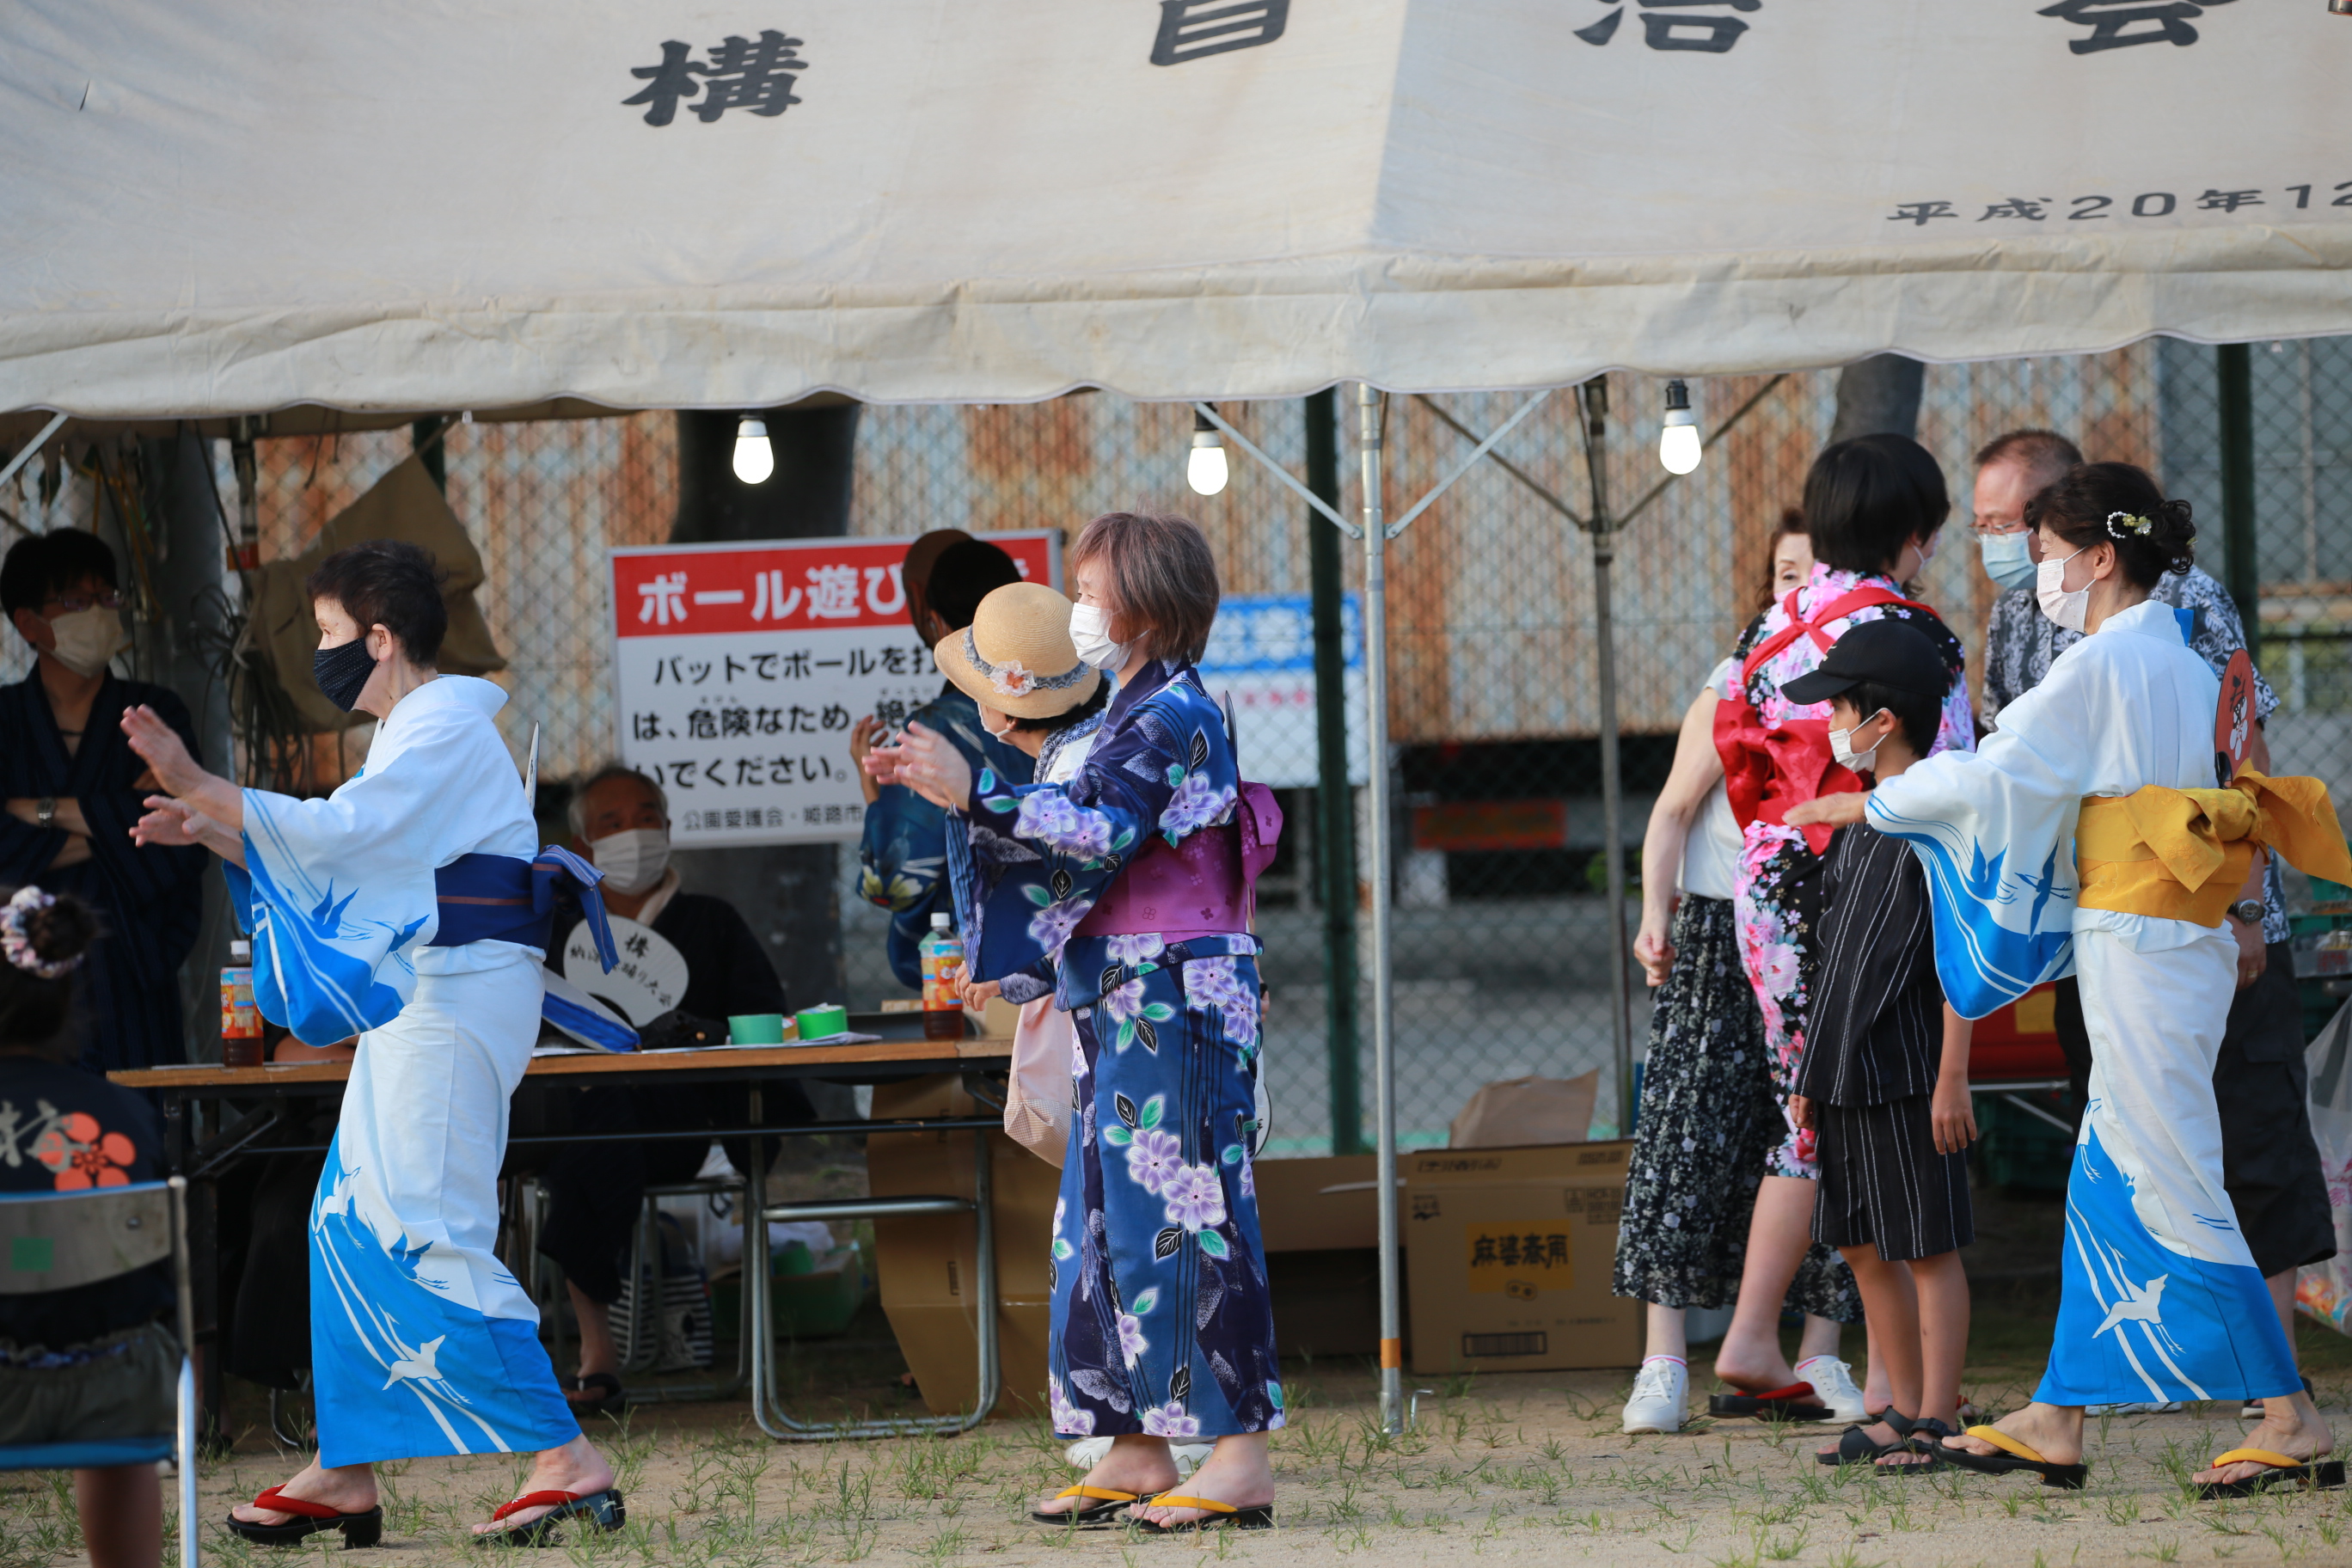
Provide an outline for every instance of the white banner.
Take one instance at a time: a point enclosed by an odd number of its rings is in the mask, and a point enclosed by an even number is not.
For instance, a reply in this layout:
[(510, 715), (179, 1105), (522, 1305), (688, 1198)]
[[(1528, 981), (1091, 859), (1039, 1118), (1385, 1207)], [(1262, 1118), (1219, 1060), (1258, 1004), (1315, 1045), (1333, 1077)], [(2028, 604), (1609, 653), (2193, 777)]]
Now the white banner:
[[(944, 679), (908, 621), (900, 570), (910, 539), (831, 539), (622, 548), (612, 551), (614, 690), (622, 760), (660, 783), (668, 797), (674, 841), (685, 848), (856, 839), (863, 828), (864, 802), (848, 751), (851, 727), (868, 713), (895, 722), (940, 692)], [(1007, 552), (1028, 579), (1061, 585), (1058, 531), (981, 534)]]
[(0, 41), (0, 407), (169, 417), (324, 404), (346, 409), (496, 408), (564, 395), (624, 408), (766, 406), (831, 387), (877, 402), (1032, 400), (1093, 384), (1142, 398), (1293, 396), (1347, 378), (1423, 391), (1563, 384), (1614, 366), (1686, 374), (1808, 368), (1891, 349), (1934, 360), (2103, 350), (2153, 333), (2245, 341), (2352, 331), (2351, 21), (2314, 0), (514, 0), (477, 6), (269, 0), (14, 0)]

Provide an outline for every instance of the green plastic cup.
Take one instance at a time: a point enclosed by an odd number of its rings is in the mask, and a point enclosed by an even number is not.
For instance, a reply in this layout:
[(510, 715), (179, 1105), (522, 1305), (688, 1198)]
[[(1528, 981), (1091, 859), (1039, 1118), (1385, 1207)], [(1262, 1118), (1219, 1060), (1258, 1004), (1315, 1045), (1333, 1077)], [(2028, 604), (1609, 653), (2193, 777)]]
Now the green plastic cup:
[(837, 1005), (827, 1005), (802, 1010), (796, 1016), (799, 1037), (803, 1043), (830, 1037), (846, 1032), (848, 1027), (846, 1008)]
[(780, 1014), (730, 1016), (728, 1021), (730, 1043), (740, 1045), (782, 1045), (784, 1040), (784, 1016)]

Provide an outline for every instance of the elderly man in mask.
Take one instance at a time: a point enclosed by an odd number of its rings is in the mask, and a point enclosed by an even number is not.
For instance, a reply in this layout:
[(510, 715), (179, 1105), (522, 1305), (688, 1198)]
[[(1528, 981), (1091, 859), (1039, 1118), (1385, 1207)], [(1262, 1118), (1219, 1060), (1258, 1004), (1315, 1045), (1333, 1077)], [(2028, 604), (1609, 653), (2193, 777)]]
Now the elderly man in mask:
[[(738, 910), (719, 898), (681, 890), (679, 872), (670, 866), (669, 821), (664, 792), (646, 776), (615, 763), (598, 769), (574, 791), (569, 810), (575, 847), (605, 873), (601, 890), (625, 963), (607, 976), (592, 958), (576, 911), (558, 915), (546, 963), (627, 1017), (649, 1046), (725, 1040), (728, 1016), (786, 1012), (786, 993), (768, 955)], [(572, 1131), (614, 1134), (610, 1143), (571, 1145), (550, 1163), (542, 1177), (551, 1201), (540, 1247), (562, 1267), (581, 1328), (581, 1362), (566, 1394), (583, 1413), (619, 1411), (625, 1400), (609, 1311), (619, 1297), (646, 1187), (691, 1180), (706, 1158), (707, 1144), (692, 1139), (639, 1142), (625, 1136), (638, 1131), (745, 1125), (747, 1111), (740, 1089), (688, 1087), (581, 1089), (572, 1108)], [(788, 1123), (814, 1116), (802, 1090), (784, 1083), (767, 1088), (768, 1121)], [(730, 1145), (730, 1154), (740, 1166), (751, 1152)]]

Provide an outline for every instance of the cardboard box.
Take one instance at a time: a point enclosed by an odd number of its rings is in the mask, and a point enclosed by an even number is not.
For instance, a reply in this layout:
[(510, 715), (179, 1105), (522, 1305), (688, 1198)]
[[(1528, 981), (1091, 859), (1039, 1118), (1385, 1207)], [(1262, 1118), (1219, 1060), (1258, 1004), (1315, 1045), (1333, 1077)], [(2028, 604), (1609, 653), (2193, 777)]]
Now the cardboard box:
[[(876, 1259), (882, 1305), (929, 1408), (940, 1415), (969, 1410), (977, 1395), (977, 1328), (972, 1291), (977, 1266), (976, 1226), (967, 1215), (877, 1219)], [(986, 1134), (991, 1155), (1002, 1376), (997, 1415), (1045, 1411), (1046, 1350), (1051, 1295), (1047, 1272), (1052, 1221), (1061, 1173), (996, 1131)], [(973, 1194), (975, 1134), (970, 1131), (873, 1134), (868, 1141), (869, 1191), (876, 1196)], [(954, 1074), (876, 1086), (873, 1113), (876, 1119), (982, 1114)]]
[(1278, 1350), (1283, 1354), (1323, 1357), (1377, 1354), (1379, 1343), (1376, 1163), (1374, 1155), (1263, 1160), (1254, 1169)]
[(1366, 1155), (1264, 1160), (1255, 1163), (1254, 1174), (1264, 1245), (1266, 1253), (1378, 1247), (1375, 1155)]
[(1405, 1270), (1411, 1314), (1410, 1363), (1416, 1373), (1546, 1370), (1637, 1365), (1643, 1351), (1642, 1302), (1612, 1295), (1614, 1253), (1631, 1141), (1523, 1148), (1417, 1152), (1403, 1159)]

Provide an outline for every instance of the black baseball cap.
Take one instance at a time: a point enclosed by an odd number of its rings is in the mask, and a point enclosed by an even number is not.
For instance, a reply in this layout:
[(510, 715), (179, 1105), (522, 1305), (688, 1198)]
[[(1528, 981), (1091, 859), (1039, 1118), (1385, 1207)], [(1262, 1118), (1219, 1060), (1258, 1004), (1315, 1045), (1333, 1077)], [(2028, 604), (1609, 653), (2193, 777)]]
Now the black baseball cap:
[(1941, 699), (1950, 688), (1951, 675), (1935, 642), (1924, 632), (1902, 619), (1882, 618), (1853, 626), (1834, 644), (1819, 668), (1784, 685), (1781, 694), (1793, 704), (1807, 705), (1826, 701), (1864, 681), (1918, 695)]

